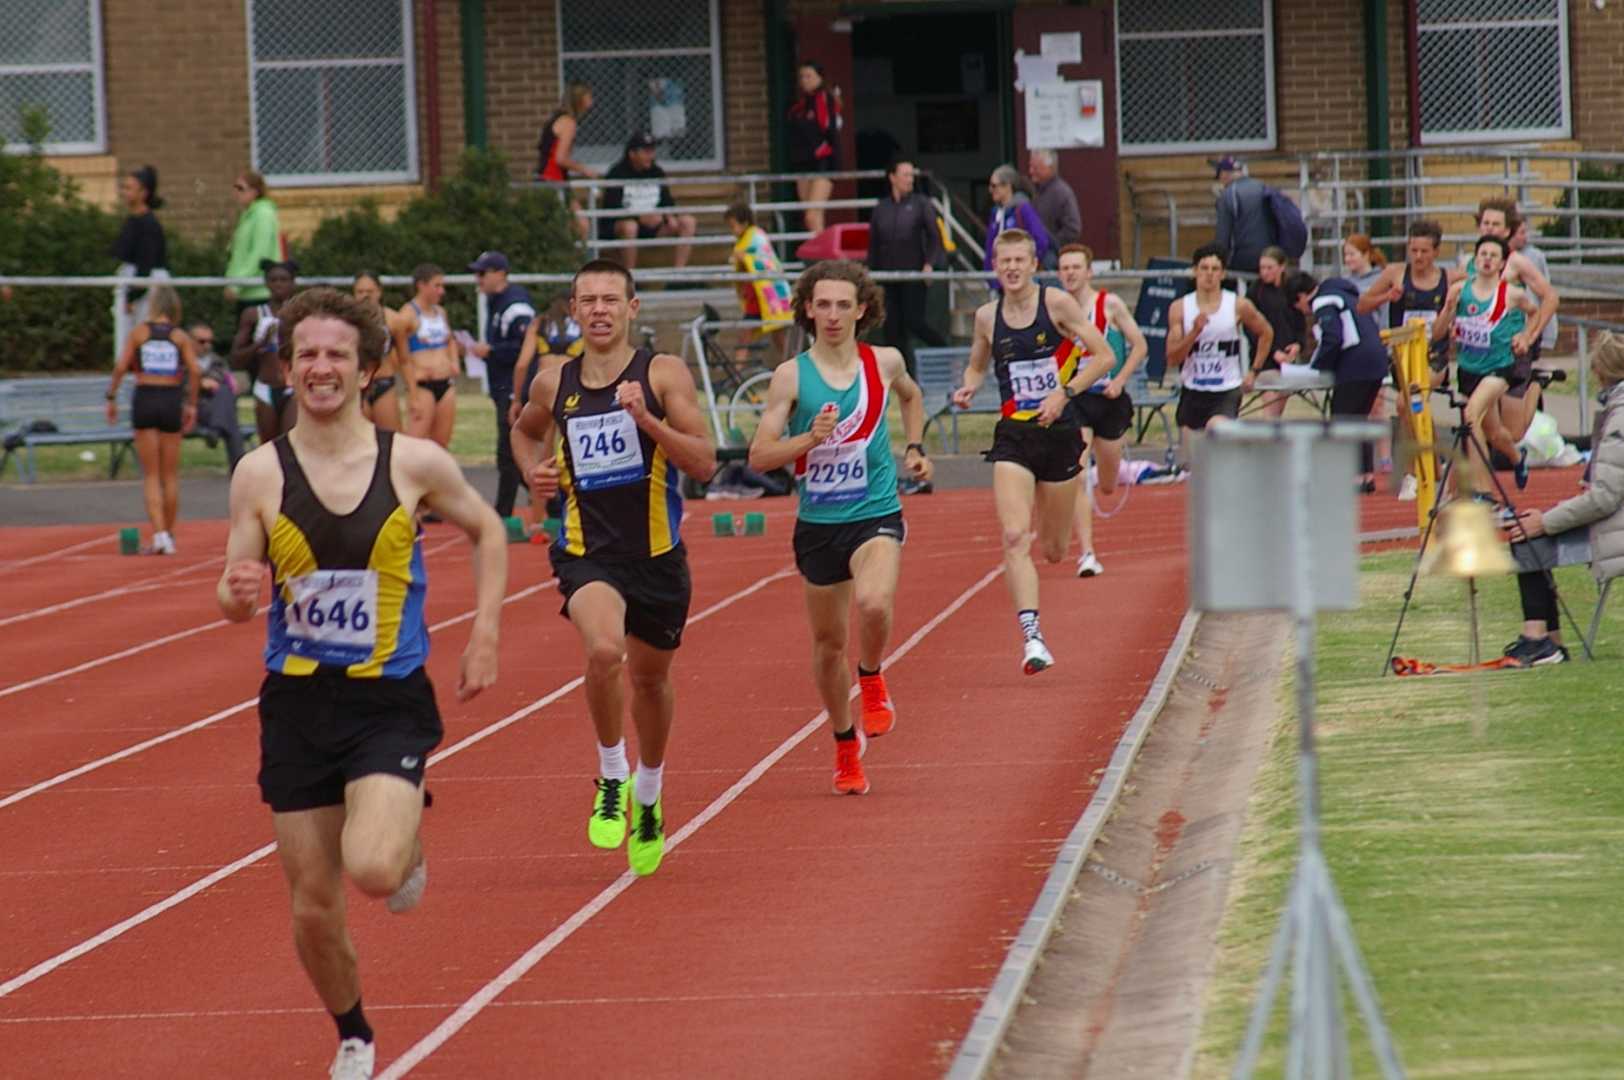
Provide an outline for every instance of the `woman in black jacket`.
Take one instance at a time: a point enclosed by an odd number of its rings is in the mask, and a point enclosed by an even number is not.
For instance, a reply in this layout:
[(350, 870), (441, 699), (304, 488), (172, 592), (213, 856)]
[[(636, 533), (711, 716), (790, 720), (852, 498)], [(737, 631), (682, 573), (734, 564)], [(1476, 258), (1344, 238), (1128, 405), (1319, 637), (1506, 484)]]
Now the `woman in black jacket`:
[[(839, 137), (842, 125), (840, 94), (838, 88), (831, 89), (826, 86), (821, 65), (807, 61), (799, 67), (799, 91), (789, 107), (789, 166), (791, 171), (815, 174), (796, 181), (798, 200), (804, 202), (822, 202), (828, 200), (833, 190), (833, 180), (817, 174), (839, 171), (840, 167)], [(825, 211), (820, 207), (804, 210), (805, 227), (815, 235), (823, 230)]]
[[(120, 193), (128, 212), (110, 254), (121, 263), (118, 273), (122, 276), (148, 277), (157, 272), (160, 277), (168, 277), (165, 233), (154, 212), (163, 206), (163, 199), (157, 195), (157, 172), (151, 165), (145, 165), (120, 178)], [(148, 291), (142, 288), (130, 296), (123, 314), (131, 316), (134, 323), (146, 321), (148, 311)]]
[[(1272, 355), (1263, 362), (1261, 370), (1278, 370), (1282, 364), (1299, 362), (1306, 334), (1305, 316), (1293, 306), (1283, 290), (1288, 258), (1282, 248), (1270, 246), (1260, 254), (1258, 266), (1258, 282), (1248, 296), (1274, 331)], [(1266, 396), (1264, 411), (1276, 419), (1283, 414), (1289, 394), (1271, 393)], [(1252, 337), (1250, 346), (1255, 350), (1258, 341)]]

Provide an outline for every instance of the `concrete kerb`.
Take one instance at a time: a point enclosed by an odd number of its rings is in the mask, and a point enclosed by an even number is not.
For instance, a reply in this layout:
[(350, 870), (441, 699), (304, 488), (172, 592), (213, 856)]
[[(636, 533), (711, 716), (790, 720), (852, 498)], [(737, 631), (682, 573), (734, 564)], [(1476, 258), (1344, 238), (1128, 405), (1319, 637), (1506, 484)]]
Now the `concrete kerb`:
[(948, 1080), (981, 1080), (987, 1075), (1045, 946), (1098, 837), (1126, 787), (1127, 778), (1155, 720), (1164, 706), (1200, 623), (1200, 612), (1187, 612), (1142, 703), (1121, 736), (1097, 790), (1062, 845), (1037, 899), (1011, 947), (947, 1074)]

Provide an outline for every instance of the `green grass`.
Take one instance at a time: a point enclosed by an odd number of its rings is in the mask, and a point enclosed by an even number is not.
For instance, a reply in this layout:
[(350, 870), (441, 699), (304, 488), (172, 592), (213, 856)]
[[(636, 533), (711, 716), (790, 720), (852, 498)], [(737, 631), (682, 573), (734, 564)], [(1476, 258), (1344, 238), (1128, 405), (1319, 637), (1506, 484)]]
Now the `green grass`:
[[(1616, 913), (1624, 885), (1624, 786), (1618, 782), (1624, 695), (1624, 604), (1615, 600), (1603, 624), (1596, 662), (1469, 676), (1399, 679), (1379, 675), (1413, 556), (1393, 552), (1365, 560), (1360, 610), (1322, 617), (1319, 638), (1319, 722), (1325, 851), (1409, 1077), (1617, 1078), (1624, 1030), (1624, 928)], [(1220, 942), (1194, 1076), (1228, 1077), (1250, 1012), (1296, 852), (1295, 729), (1289, 686), (1282, 686), (1280, 733), (1254, 790)], [(1438, 661), (1464, 661), (1468, 636), (1463, 582), (1422, 578), (1398, 652)], [(1480, 590), (1484, 653), (1495, 656), (1521, 625), (1514, 578), (1486, 580)], [(1558, 576), (1570, 610), (1587, 628), (1596, 593), (1586, 571), (1575, 568)], [(1357, 1076), (1378, 1075), (1350, 999), (1344, 997)], [(1286, 1013), (1277, 1008), (1261, 1076), (1281, 1076)], [(1577, 657), (1578, 634), (1571, 627), (1566, 637)]]

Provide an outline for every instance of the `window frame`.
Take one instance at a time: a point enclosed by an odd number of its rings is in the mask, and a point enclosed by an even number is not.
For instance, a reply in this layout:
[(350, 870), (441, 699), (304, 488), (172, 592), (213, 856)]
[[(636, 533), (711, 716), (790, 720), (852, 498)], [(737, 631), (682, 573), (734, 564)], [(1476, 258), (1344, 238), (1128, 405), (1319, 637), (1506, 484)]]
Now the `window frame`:
[[(47, 141), (40, 146), (45, 155), (93, 155), (107, 153), (108, 142), (105, 77), (105, 52), (102, 21), (101, 0), (83, 0), (89, 18), (91, 57), (83, 64), (66, 64), (0, 65), (0, 76), (17, 75), (90, 72), (92, 78), (93, 108), (95, 136), (91, 141)], [(3, 146), (7, 153), (29, 153), (32, 148), (23, 143), (6, 141)]]
[[(1118, 156), (1177, 155), (1214, 152), (1274, 150), (1278, 143), (1277, 99), (1276, 94), (1274, 0), (1259, 0), (1262, 19), (1261, 27), (1255, 30), (1248, 28), (1245, 33), (1261, 35), (1264, 47), (1263, 58), (1267, 132), (1263, 138), (1127, 143), (1123, 136), (1123, 104), (1126, 96), (1122, 75), (1122, 56), (1121, 5), (1129, 0), (1114, 0), (1112, 5), (1113, 61), (1116, 84), (1115, 100)], [(1195, 31), (1128, 32), (1128, 40), (1240, 36), (1236, 29), (1204, 29)]]
[[(622, 49), (591, 51), (566, 51), (564, 35), (564, 0), (554, 0), (558, 47), (557, 67), (560, 96), (568, 84), (565, 69), (566, 61), (573, 59), (631, 59), (666, 56), (687, 56), (710, 55), (711, 61), (712, 124), (716, 157), (696, 160), (674, 160), (661, 156), (657, 163), (669, 173), (695, 173), (718, 172), (726, 169), (726, 102), (723, 96), (722, 68), (724, 60), (720, 14), (721, 0), (708, 0), (710, 40), (710, 48)], [(606, 168), (620, 158), (618, 148), (605, 164)], [(577, 149), (572, 145), (571, 154)]]
[(322, 173), (265, 173), (261, 166), (259, 141), (260, 121), (258, 112), (256, 78), (260, 70), (372, 67), (393, 66), (397, 61), (372, 59), (350, 60), (285, 60), (261, 62), (256, 59), (254, 40), (254, 19), (257, 0), (245, 0), (250, 138), (250, 161), (254, 170), (264, 173), (268, 185), (282, 188), (372, 185), (418, 183), (422, 173), (418, 132), (418, 95), (416, 83), (416, 61), (417, 41), (412, 0), (398, 0), (401, 13), (402, 68), (404, 89), (406, 152), (407, 168), (396, 171), (383, 170)]
[[(1562, 123), (1555, 127), (1534, 127), (1491, 129), (1460, 129), (1432, 132), (1427, 131), (1424, 117), (1420, 120), (1419, 144), (1439, 146), (1490, 143), (1537, 142), (1571, 139), (1573, 128), (1571, 48), (1568, 0), (1556, 0), (1558, 10), (1554, 18), (1503, 20), (1456, 20), (1426, 25), (1422, 23), (1418, 4), (1415, 10), (1413, 25), (1417, 51), (1416, 65), (1419, 71), (1419, 51), (1422, 34), (1431, 31), (1454, 30), (1493, 30), (1527, 28), (1546, 28), (1554, 24), (1558, 32)], [(1415, 107), (1419, 116), (1422, 110), (1422, 88), (1417, 86)]]

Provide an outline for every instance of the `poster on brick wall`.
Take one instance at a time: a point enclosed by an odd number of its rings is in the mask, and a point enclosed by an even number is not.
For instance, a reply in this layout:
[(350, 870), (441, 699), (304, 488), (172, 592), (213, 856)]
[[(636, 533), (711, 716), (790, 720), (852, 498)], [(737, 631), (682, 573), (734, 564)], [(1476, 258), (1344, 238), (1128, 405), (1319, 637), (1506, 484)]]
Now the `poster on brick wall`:
[(685, 89), (680, 81), (665, 76), (649, 80), (650, 98), (650, 115), (649, 130), (654, 138), (661, 141), (682, 137), (686, 132)]

